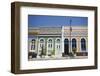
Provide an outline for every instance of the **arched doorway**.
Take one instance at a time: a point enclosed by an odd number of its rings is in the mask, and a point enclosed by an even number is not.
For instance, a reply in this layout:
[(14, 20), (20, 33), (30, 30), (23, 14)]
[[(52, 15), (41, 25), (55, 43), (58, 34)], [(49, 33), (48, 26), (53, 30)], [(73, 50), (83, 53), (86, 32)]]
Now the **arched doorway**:
[(75, 38), (73, 39), (72, 40), (72, 51), (74, 48), (77, 49), (77, 42)]
[(82, 51), (86, 51), (86, 41), (83, 37), (81, 40), (81, 49)]
[(70, 40), (66, 39), (64, 41), (64, 54), (67, 55), (69, 54), (69, 41)]

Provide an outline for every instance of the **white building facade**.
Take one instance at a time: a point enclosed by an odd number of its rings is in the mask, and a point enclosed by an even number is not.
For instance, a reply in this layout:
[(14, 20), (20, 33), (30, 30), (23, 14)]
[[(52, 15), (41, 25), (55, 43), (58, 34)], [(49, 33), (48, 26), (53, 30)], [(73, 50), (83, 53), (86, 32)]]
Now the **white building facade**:
[[(71, 26), (73, 27), (67, 26), (64, 26), (60, 27), (29, 27), (28, 42), (28, 49), (29, 53), (32, 52), (30, 53), (34, 53), (37, 55), (32, 57), (34, 58), (41, 57), (41, 55), (44, 55), (46, 57), (52, 57), (50, 56), (57, 57), (64, 57), (69, 56), (70, 53), (73, 53), (73, 50), (76, 50), (76, 56), (87, 56), (88, 54), (88, 31), (87, 26), (81, 27), (83, 26)], [(29, 55), (30, 57), (30, 54)]]

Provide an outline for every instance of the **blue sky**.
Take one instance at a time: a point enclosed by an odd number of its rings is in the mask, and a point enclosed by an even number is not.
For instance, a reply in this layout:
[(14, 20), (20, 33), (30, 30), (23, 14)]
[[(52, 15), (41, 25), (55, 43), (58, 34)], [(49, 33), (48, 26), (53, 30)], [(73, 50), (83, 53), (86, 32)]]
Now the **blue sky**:
[(75, 25), (82, 26), (87, 26), (88, 24), (88, 17), (81, 17), (67, 16), (51, 16), (47, 15), (49, 16), (45, 15), (28, 15), (28, 26), (31, 27), (29, 26), (34, 27), (55, 27), (68, 26), (70, 25), (70, 20), (71, 22), (71, 26), (77, 26)]

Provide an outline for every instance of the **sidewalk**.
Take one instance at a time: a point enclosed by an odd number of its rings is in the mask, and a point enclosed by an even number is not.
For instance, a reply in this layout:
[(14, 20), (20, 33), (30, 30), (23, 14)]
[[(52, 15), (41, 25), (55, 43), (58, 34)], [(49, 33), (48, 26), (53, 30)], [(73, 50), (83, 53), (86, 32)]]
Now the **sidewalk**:
[(87, 56), (79, 56), (71, 57), (67, 56), (69, 57), (55, 57), (49, 58), (51, 57), (47, 58), (35, 58), (29, 59), (29, 61), (33, 61), (42, 60), (59, 60), (72, 59), (85, 59), (89, 57)]

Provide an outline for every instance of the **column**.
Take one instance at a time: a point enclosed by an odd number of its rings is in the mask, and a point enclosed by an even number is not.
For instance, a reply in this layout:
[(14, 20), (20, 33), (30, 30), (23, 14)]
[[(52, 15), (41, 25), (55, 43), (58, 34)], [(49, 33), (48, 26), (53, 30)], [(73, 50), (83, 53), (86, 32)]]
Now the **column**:
[(80, 42), (80, 38), (78, 36), (77, 41), (77, 52), (80, 52), (80, 46), (81, 46)]
[(31, 49), (31, 40), (29, 40), (29, 52), (33, 52)]
[(39, 58), (39, 40), (37, 35), (37, 41), (36, 39), (37, 46), (36, 44), (37, 50), (37, 58)]
[(53, 47), (54, 55), (55, 57), (55, 39), (54, 37), (53, 44), (54, 42)]
[(69, 53), (73, 52), (72, 51), (72, 37), (71, 40), (69, 36), (68, 40), (69, 40), (68, 46), (69, 44)]
[(59, 56), (62, 57), (62, 39), (60, 37), (60, 41), (59, 46), (60, 46), (59, 51)]
[(30, 52), (30, 42), (28, 38), (28, 52)]
[(88, 37), (86, 37), (86, 50), (88, 53)]
[(29, 53), (32, 52), (31, 49), (31, 43), (30, 39), (28, 39), (28, 58), (31, 59), (32, 59), (32, 55), (30, 54)]
[(62, 26), (62, 34), (61, 41), (62, 47), (61, 48), (63, 49), (61, 49), (64, 54), (64, 26)]
[(47, 40), (48, 38), (45, 39), (45, 44), (46, 56), (44, 57), (48, 58), (48, 44)]

